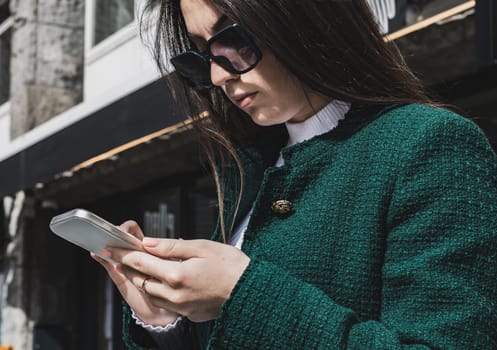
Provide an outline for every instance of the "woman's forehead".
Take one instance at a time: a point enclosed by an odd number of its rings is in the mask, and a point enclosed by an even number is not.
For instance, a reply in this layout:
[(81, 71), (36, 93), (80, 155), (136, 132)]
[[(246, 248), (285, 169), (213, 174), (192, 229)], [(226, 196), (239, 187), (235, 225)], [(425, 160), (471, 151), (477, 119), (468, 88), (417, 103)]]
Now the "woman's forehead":
[(214, 34), (217, 30), (218, 22), (223, 16), (212, 3), (210, 0), (180, 0), (180, 6), (182, 14), (184, 18), (186, 27), (188, 31), (192, 36), (205, 39), (206, 40)]

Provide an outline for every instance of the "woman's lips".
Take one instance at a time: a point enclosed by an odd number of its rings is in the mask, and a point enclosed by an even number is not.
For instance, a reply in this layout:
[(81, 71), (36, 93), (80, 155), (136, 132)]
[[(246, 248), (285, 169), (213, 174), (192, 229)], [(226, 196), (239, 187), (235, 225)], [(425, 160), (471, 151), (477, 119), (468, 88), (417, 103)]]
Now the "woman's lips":
[(253, 101), (254, 100), (257, 93), (255, 92), (253, 93), (251, 93), (237, 96), (233, 96), (233, 99), (238, 106), (238, 107), (243, 109), (244, 108), (248, 107)]

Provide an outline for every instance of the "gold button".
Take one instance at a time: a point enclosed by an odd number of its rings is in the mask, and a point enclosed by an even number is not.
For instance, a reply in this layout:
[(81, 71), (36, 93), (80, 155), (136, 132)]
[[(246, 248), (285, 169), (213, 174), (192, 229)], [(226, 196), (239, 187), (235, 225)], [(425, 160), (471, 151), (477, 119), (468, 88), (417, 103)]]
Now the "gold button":
[(287, 214), (292, 210), (292, 202), (291, 202), (287, 200), (277, 200), (272, 204), (272, 208), (273, 212), (277, 213), (282, 215)]

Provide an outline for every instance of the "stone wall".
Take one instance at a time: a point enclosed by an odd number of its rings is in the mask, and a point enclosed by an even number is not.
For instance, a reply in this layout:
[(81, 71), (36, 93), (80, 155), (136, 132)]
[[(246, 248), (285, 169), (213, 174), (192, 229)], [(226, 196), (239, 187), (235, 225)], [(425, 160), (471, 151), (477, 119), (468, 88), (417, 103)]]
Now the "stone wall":
[(19, 136), (78, 103), (82, 100), (82, 89), (84, 54), (84, 0), (11, 0), (10, 9), (14, 20), (12, 39), (11, 83), (11, 133), (13, 139)]

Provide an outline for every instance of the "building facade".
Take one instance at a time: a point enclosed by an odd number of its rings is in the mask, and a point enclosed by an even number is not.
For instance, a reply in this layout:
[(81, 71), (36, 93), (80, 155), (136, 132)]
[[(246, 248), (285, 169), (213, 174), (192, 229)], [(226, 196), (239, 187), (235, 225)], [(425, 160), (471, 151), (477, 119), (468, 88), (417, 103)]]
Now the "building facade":
[[(76, 207), (86, 208), (116, 224), (132, 218), (142, 225), (147, 235), (190, 238), (208, 237), (215, 225), (217, 209), (214, 187), (186, 117), (176, 113), (169, 95), (139, 34), (137, 20), (143, 0), (0, 0), (0, 196), (2, 203), (0, 214), (0, 345), (10, 345), (16, 349), (124, 349), (120, 337), (120, 298), (104, 271), (85, 251), (55, 236), (48, 225), (52, 216)], [(497, 7), (492, 0), (368, 0), (388, 40), (394, 40), (410, 65), (434, 94), (480, 124), (494, 146), (497, 146)]]

